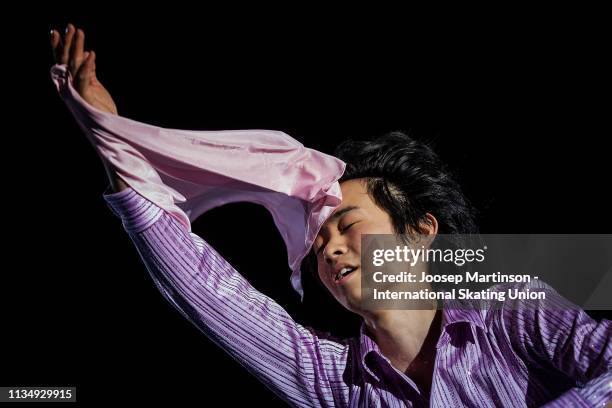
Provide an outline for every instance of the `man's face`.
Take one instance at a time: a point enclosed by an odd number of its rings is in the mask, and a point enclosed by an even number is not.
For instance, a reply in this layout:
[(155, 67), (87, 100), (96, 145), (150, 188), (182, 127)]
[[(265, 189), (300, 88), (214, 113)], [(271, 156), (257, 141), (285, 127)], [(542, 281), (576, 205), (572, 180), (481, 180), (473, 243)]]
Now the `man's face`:
[[(330, 292), (341, 304), (349, 310), (358, 313), (361, 295), (361, 234), (394, 234), (391, 217), (374, 203), (368, 194), (365, 184), (365, 179), (354, 179), (341, 183), (342, 203), (326, 221), (323, 225), (314, 241), (313, 248), (317, 257), (318, 273), (319, 277)], [(338, 276), (344, 267), (351, 267), (357, 269), (343, 276)]]

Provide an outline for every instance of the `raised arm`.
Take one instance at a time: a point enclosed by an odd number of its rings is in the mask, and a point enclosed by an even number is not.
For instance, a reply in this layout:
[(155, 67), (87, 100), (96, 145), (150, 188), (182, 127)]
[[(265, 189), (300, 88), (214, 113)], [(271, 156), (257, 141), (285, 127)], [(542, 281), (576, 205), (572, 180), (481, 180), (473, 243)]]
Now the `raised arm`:
[[(129, 186), (105, 163), (113, 191), (108, 191), (103, 195), (115, 215), (120, 218), (158, 289), (171, 304), (215, 343), (227, 352), (268, 387), (290, 404), (296, 406), (346, 406), (348, 402), (348, 387), (343, 382), (349, 349), (344, 342), (325, 336), (299, 324), (276, 302), (253, 288), (228, 262), (200, 237), (192, 233), (170, 213)], [(95, 77), (95, 54), (83, 52), (84, 34), (70, 25), (63, 42), (56, 31), (52, 31), (51, 42), (56, 54), (56, 61), (68, 66), (79, 94), (89, 103), (110, 113), (117, 114), (116, 106), (108, 93)], [(147, 175), (158, 174), (143, 157), (138, 157), (138, 168), (146, 167)]]
[(128, 187), (119, 193), (103, 195), (113, 212), (121, 219), (151, 277), (162, 294), (180, 313), (194, 324), (211, 340), (227, 352), (281, 398), (293, 406), (305, 407), (346, 406), (348, 401), (348, 387), (343, 383), (349, 349), (345, 343), (332, 338), (324, 338), (318, 333), (299, 324), (274, 300), (259, 292), (226, 261), (219, 253), (200, 237), (186, 230), (175, 218)]
[[(116, 105), (110, 94), (98, 79), (96, 73), (96, 56), (94, 50), (86, 51), (84, 46), (85, 36), (83, 30), (75, 28), (73, 24), (68, 24), (63, 38), (57, 30), (50, 30), (51, 42), (55, 63), (67, 65), (74, 79), (74, 87), (87, 102), (98, 109), (113, 114), (118, 114)], [(120, 178), (105, 159), (100, 156), (113, 191), (118, 192), (128, 187), (126, 183)]]

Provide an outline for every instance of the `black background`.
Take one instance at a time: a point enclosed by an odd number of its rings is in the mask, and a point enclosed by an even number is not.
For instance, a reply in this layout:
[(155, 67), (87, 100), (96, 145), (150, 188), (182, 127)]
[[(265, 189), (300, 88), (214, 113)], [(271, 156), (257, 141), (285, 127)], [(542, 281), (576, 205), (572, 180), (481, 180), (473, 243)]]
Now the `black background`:
[[(76, 385), (79, 401), (195, 401), (203, 406), (218, 406), (217, 399), (232, 407), (247, 398), (248, 404), (285, 405), (174, 310), (157, 292), (126, 233), (101, 198), (107, 182), (99, 160), (56, 93), (48, 73), (53, 60), (47, 38), (50, 28), (63, 29), (69, 21), (86, 31), (86, 48), (96, 50), (98, 76), (113, 96), (122, 116), (159, 126), (195, 130), (265, 128), (283, 130), (307, 146), (329, 153), (344, 138), (363, 138), (393, 130), (403, 130), (433, 142), (438, 152), (456, 173), (467, 194), (479, 210), (482, 233), (610, 233), (608, 124), (605, 118), (601, 33), (595, 14), (513, 12), (493, 13), (479, 23), (431, 14), (370, 14), (366, 9), (358, 19), (350, 10), (297, 10), (277, 17), (279, 10), (213, 9), (127, 13), (116, 7), (87, 12), (59, 7), (17, 21), (12, 35), (19, 33), (27, 46), (9, 62), (3, 84), (16, 90), (6, 122), (16, 126), (5, 134), (5, 218), (9, 224), (2, 281), (1, 319), (4, 355), (0, 371), (1, 385)], [(230, 261), (255, 287), (275, 299), (301, 323), (347, 336), (356, 334), (359, 321), (336, 305), (307, 277), (304, 305), (291, 289), (284, 245), (267, 211), (252, 204), (234, 204), (208, 212), (194, 223), (193, 229)], [(595, 318), (610, 317), (609, 312), (592, 312)]]

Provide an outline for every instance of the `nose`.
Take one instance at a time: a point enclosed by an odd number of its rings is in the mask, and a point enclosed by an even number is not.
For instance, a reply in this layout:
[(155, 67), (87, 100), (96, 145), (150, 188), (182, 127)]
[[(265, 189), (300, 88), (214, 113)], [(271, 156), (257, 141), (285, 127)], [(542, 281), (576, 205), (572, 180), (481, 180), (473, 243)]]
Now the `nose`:
[(337, 258), (342, 255), (346, 254), (347, 250), (345, 243), (337, 240), (335, 241), (330, 241), (327, 245), (324, 251), (324, 258), (326, 263), (330, 264)]

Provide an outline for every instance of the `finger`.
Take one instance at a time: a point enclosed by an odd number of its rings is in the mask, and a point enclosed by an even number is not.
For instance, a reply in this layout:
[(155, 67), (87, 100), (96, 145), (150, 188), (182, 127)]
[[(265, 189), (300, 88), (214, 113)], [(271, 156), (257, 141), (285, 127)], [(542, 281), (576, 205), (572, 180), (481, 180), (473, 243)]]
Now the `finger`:
[(75, 30), (73, 24), (68, 24), (64, 38), (61, 57), (61, 64), (68, 64), (69, 59), (69, 55)]
[(60, 63), (61, 59), (61, 38), (60, 34), (56, 31), (52, 29), (51, 32), (51, 36), (50, 40), (52, 49), (53, 51), (54, 59), (55, 63)]
[(86, 52), (87, 56), (83, 61), (78, 71), (76, 76), (79, 82), (83, 84), (89, 84), (95, 76), (95, 51)]
[(77, 28), (75, 35), (72, 46), (70, 52), (70, 59), (69, 66), (71, 71), (74, 76), (79, 69), (82, 63), (83, 59), (84, 38), (85, 36), (83, 30)]

